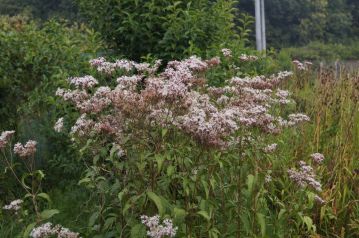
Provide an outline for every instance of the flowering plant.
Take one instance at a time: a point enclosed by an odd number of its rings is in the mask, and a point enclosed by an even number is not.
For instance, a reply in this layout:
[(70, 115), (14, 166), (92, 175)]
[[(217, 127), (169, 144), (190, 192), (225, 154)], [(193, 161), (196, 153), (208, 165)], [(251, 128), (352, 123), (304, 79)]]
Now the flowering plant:
[[(49, 209), (41, 210), (39, 199), (50, 203), (50, 198), (48, 194), (43, 192), (41, 185), (45, 175), (42, 171), (36, 169), (35, 157), (37, 142), (33, 140), (30, 140), (24, 144), (17, 142), (12, 149), (11, 140), (16, 131), (5, 131), (1, 133), (0, 140), (0, 151), (2, 155), (0, 161), (4, 164), (5, 172), (9, 171), (12, 176), (23, 190), (26, 193), (23, 199), (16, 199), (12, 201), (7, 205), (3, 206), (3, 210), (16, 215), (20, 222), (24, 221), (21, 218), (29, 213), (25, 212), (21, 212), (26, 200), (30, 200), (32, 205), (32, 209), (36, 216), (35, 222), (28, 225), (24, 231), (24, 236), (28, 235), (33, 227), (38, 223), (50, 218), (60, 212), (55, 209)], [(18, 167), (22, 165), (25, 171), (19, 176)], [(15, 155), (19, 156), (20, 160), (15, 159)]]
[[(80, 182), (96, 192), (102, 202), (91, 218), (94, 231), (99, 233), (111, 231), (117, 234), (129, 233), (137, 234), (144, 229), (136, 221), (141, 214), (157, 213), (161, 216), (168, 215), (174, 218), (174, 223), (184, 222), (185, 226), (177, 228), (179, 234), (202, 234), (211, 237), (217, 237), (221, 230), (230, 233), (241, 232), (240, 224), (231, 227), (215, 222), (221, 219), (240, 219), (241, 207), (242, 177), (237, 175), (242, 172), (244, 159), (252, 149), (257, 147), (264, 148), (266, 135), (276, 135), (286, 128), (309, 121), (309, 117), (303, 114), (280, 115), (280, 108), (291, 103), (289, 92), (278, 88), (282, 81), (291, 76), (292, 72), (281, 72), (272, 76), (236, 77), (222, 81), (227, 83), (222, 87), (215, 87), (206, 80), (206, 76), (213, 68), (220, 67), (221, 60), (218, 56), (208, 60), (193, 56), (181, 61), (170, 61), (165, 67), (161, 67), (161, 61), (156, 61), (152, 64), (121, 60), (109, 62), (103, 57), (89, 61), (97, 71), (97, 76), (74, 77), (68, 80), (71, 89), (59, 88), (55, 94), (72, 104), (80, 113), (70, 130), (71, 139), (82, 147), (81, 152), (88, 167), (86, 175)], [(65, 131), (62, 117), (55, 123), (55, 131)], [(257, 58), (243, 55), (241, 60), (257, 60)], [(267, 153), (275, 150), (274, 145), (263, 150)], [(230, 57), (229, 49), (224, 49), (224, 57)], [(198, 226), (203, 218), (208, 226)], [(121, 214), (111, 212), (118, 209), (122, 210)], [(269, 177), (263, 174), (263, 180), (269, 181)], [(229, 183), (238, 185), (227, 189)], [(250, 175), (248, 179), (255, 182)]]

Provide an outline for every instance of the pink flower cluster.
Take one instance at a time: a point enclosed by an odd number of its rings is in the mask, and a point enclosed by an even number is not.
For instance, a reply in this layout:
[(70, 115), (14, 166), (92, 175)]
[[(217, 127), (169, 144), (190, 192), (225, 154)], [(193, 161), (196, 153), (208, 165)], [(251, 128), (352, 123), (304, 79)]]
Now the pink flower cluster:
[(14, 135), (15, 131), (11, 130), (13, 131), (3, 131), (0, 136), (0, 149), (1, 149), (5, 148), (8, 143), (13, 135)]
[(30, 234), (30, 237), (35, 238), (48, 238), (56, 236), (58, 238), (79, 238), (79, 233), (76, 233), (71, 231), (67, 228), (65, 228), (60, 225), (53, 225), (52, 223), (48, 222), (49, 223), (45, 223), (40, 226), (33, 229)]
[(161, 225), (160, 221), (160, 217), (158, 215), (151, 217), (145, 216), (147, 215), (142, 215), (141, 218), (142, 223), (150, 230), (148, 232), (147, 230), (147, 235), (152, 238), (175, 237), (178, 228), (177, 227), (173, 227), (173, 222), (169, 219), (164, 219)]
[(69, 83), (73, 85), (77, 88), (81, 88), (86, 89), (91, 88), (98, 84), (98, 82), (93, 76), (87, 75), (89, 76), (79, 77), (69, 78)]
[(134, 69), (141, 73), (147, 73), (152, 74), (156, 72), (161, 64), (162, 61), (160, 60), (155, 61), (154, 65), (150, 66), (152, 65), (148, 63), (138, 63), (124, 59), (115, 61), (114, 63), (106, 61), (107, 60), (103, 57), (99, 57), (99, 58), (91, 60), (90, 61), (91, 66), (93, 66), (97, 71), (102, 73), (111, 74), (115, 71), (118, 70), (122, 70), (126, 72), (128, 72)]
[(301, 187), (305, 188), (305, 187), (309, 186), (319, 192), (323, 190), (322, 189), (320, 182), (316, 180), (316, 176), (314, 172), (312, 167), (308, 165), (303, 161), (299, 162), (300, 167), (299, 171), (293, 168), (288, 170), (289, 177)]
[(142, 132), (144, 127), (160, 126), (165, 127), (174, 127), (189, 135), (203, 145), (224, 148), (234, 144), (238, 139), (235, 132), (241, 129), (258, 128), (265, 132), (272, 133), (278, 133), (283, 126), (291, 126), (310, 119), (302, 114), (296, 114), (290, 115), (288, 120), (271, 114), (271, 106), (289, 103), (289, 92), (277, 89), (278, 84), (292, 73), (284, 72), (268, 77), (263, 76), (240, 78), (236, 77), (231, 79), (227, 86), (219, 88), (207, 86), (205, 72), (221, 63), (218, 57), (207, 60), (194, 56), (181, 61), (170, 61), (163, 72), (157, 72), (159, 63), (152, 66), (143, 63), (139, 64), (121, 59), (115, 63), (110, 63), (101, 58), (91, 61), (92, 65), (100, 71), (105, 67), (123, 68), (128, 63), (132, 68), (116, 80), (117, 86), (113, 88), (105, 87), (99, 87), (95, 90), (89, 90), (85, 83), (72, 83), (76, 89), (58, 89), (56, 94), (65, 100), (71, 102), (80, 111), (81, 115), (72, 128), (71, 133), (80, 136), (87, 136), (96, 133), (104, 133), (115, 137), (115, 141), (119, 142), (125, 131)]
[(324, 159), (325, 159), (323, 154), (319, 153), (315, 153), (311, 154), (311, 156), (312, 160), (318, 164), (321, 164)]
[(24, 145), (23, 145), (20, 143), (16, 143), (14, 146), (14, 153), (24, 158), (27, 157), (35, 156), (34, 155), (36, 152), (36, 148), (37, 142), (32, 140), (30, 140)]

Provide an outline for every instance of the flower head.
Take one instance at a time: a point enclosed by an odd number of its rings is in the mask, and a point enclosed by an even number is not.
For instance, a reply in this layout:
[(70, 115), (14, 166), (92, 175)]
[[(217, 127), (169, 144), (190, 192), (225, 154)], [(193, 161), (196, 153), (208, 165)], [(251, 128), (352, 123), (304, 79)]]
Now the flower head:
[(76, 233), (71, 231), (67, 228), (65, 228), (60, 225), (55, 225), (55, 227), (52, 223), (48, 222), (49, 223), (45, 223), (33, 229), (30, 234), (30, 237), (35, 238), (49, 238), (55, 236), (59, 238), (79, 238), (79, 233)]
[(231, 50), (227, 48), (223, 48), (221, 51), (223, 55), (223, 56), (228, 57), (232, 57), (232, 51)]
[(152, 238), (174, 237), (175, 237), (178, 228), (177, 227), (173, 227), (173, 222), (169, 219), (164, 219), (162, 223), (161, 224), (159, 215), (156, 215), (152, 217), (149, 217), (145, 215), (142, 215), (141, 218), (142, 223), (148, 228), (147, 235)]
[(0, 138), (0, 149), (6, 148), (5, 147), (8, 143), (11, 138), (15, 132), (14, 130), (10, 131), (5, 131), (1, 133)]
[(54, 129), (56, 132), (61, 132), (63, 129), (64, 125), (63, 121), (63, 117), (59, 118), (55, 124)]
[(312, 156), (310, 157), (314, 160), (313, 161), (319, 164), (322, 163), (323, 160), (325, 159), (323, 154), (319, 153), (314, 153), (310, 155)]
[(26, 158), (24, 157), (29, 157), (34, 155), (36, 151), (36, 148), (37, 142), (33, 140), (29, 140), (25, 145), (23, 145), (20, 143), (16, 143), (14, 146), (14, 153), (20, 156), (21, 157)]
[(300, 167), (299, 171), (293, 168), (288, 170), (289, 177), (301, 187), (304, 188), (308, 186), (309, 186), (316, 190), (320, 192), (322, 189), (320, 182), (316, 180), (316, 176), (314, 172), (312, 167), (308, 165), (303, 161), (299, 161)]
[(19, 199), (13, 201), (8, 205), (6, 205), (2, 208), (5, 210), (12, 210), (16, 212), (21, 209), (21, 205), (23, 202), (23, 200)]

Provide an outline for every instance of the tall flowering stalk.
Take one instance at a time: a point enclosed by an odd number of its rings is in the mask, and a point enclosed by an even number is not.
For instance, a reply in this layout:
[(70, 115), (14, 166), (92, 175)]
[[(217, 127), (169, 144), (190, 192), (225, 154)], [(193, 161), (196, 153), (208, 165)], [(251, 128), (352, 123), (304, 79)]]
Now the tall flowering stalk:
[[(29, 140), (24, 144), (18, 142), (14, 146), (12, 150), (11, 147), (11, 139), (16, 131), (3, 131), (0, 137), (0, 150), (2, 153), (2, 161), (7, 169), (10, 171), (18, 183), (26, 193), (26, 197), (31, 199), (34, 210), (37, 217), (37, 221), (42, 221), (41, 213), (37, 199), (38, 199), (39, 193), (41, 197), (47, 194), (41, 192), (41, 182), (44, 176), (43, 172), (39, 170), (36, 170), (35, 161), (35, 157), (37, 142), (33, 140)], [(17, 199), (2, 208), (5, 210), (13, 210), (16, 214), (20, 210), (23, 200)], [(27, 172), (19, 176), (15, 170), (16, 161), (14, 155), (18, 155)], [(7, 149), (10, 149), (8, 152)], [(29, 179), (22, 179), (27, 178)]]

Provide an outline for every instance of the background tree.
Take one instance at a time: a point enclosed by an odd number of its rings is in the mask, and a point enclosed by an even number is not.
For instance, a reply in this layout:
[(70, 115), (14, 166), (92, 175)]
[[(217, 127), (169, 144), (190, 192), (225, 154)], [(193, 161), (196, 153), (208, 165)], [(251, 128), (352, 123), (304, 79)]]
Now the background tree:
[(79, 20), (77, 12), (77, 7), (74, 0), (0, 0), (0, 15), (5, 15), (14, 16), (25, 12), (31, 15), (35, 18), (46, 20), (53, 17), (61, 18), (65, 18), (71, 20)]
[(112, 48), (117, 50), (121, 54), (132, 59), (138, 59), (142, 56), (149, 54), (165, 59), (172, 58), (179, 58), (190, 53), (202, 54), (207, 49), (217, 46), (227, 44), (231, 41), (237, 39), (238, 36), (234, 28), (235, 10), (234, 5), (235, 1), (227, 1), (223, 0), (211, 1), (206, 0), (190, 1), (178, 1), (156, 0), (151, 1), (143, 0), (133, 1), (127, 0), (123, 1), (107, 0), (102, 1), (92, 0), (77, 0), (80, 10), (92, 27), (99, 31)]
[[(280, 48), (281, 47), (307, 44), (312, 41), (321, 41), (326, 43), (331, 42), (344, 42), (358, 37), (359, 16), (358, 18), (359, 1), (354, 0), (266, 0), (267, 37), (269, 46)], [(239, 5), (240, 9), (254, 15), (253, 0), (242, 0)]]

